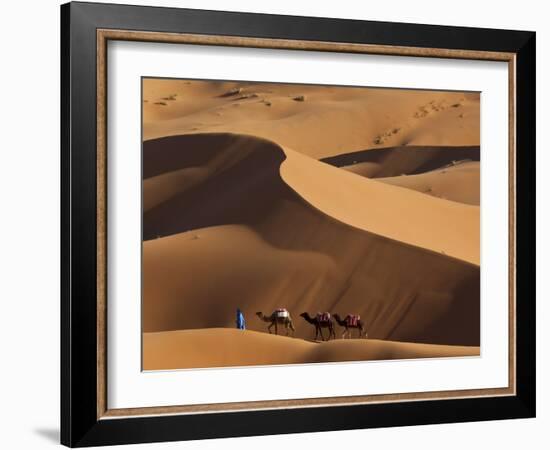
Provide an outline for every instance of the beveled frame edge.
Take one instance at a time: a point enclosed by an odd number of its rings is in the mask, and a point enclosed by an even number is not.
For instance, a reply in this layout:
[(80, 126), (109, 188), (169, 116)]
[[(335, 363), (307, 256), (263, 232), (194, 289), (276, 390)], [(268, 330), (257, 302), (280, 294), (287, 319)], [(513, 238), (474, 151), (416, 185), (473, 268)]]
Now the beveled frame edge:
[[(105, 420), (130, 417), (213, 413), (275, 409), (305, 408), (365, 404), (379, 404), (417, 401), (512, 396), (516, 395), (516, 229), (516, 174), (515, 170), (516, 148), (515, 134), (516, 118), (516, 54), (511, 52), (500, 52), (473, 50), (378, 45), (319, 41), (314, 41), (177, 33), (168, 33), (100, 28), (96, 30), (97, 48), (97, 258), (97, 313), (97, 420)], [(107, 267), (106, 252), (106, 218), (107, 116), (106, 112), (107, 90), (107, 64), (106, 60), (107, 44), (108, 40), (113, 40), (261, 48), (354, 53), (499, 61), (508, 63), (509, 79), (509, 282), (509, 356), (508, 387), (498, 388), (411, 393), (279, 400), (154, 407), (107, 409), (107, 375), (106, 352), (107, 339), (106, 276)]]

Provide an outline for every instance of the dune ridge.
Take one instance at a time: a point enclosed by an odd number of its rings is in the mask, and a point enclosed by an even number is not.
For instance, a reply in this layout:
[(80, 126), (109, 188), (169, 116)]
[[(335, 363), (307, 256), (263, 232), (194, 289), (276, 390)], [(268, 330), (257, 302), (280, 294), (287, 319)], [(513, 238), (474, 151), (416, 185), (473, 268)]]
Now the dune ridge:
[(431, 145), (425, 146), (408, 145), (395, 147), (374, 148), (342, 154), (321, 159), (322, 162), (371, 178), (377, 178), (394, 177), (404, 175), (414, 175), (429, 172), (459, 161), (480, 161), (480, 146), (435, 146)]
[[(165, 180), (172, 195), (144, 213), (143, 274), (143, 324), (145, 332), (212, 327), (231, 327), (236, 306), (244, 309), (249, 328), (265, 331), (265, 325), (253, 316), (258, 309), (266, 313), (280, 306), (287, 306), (295, 316), (304, 310), (328, 310), (341, 313), (357, 312), (366, 320), (369, 336), (380, 339), (460, 345), (479, 345), (479, 267), (473, 263), (442, 254), (439, 249), (425, 248), (376, 234), (371, 230), (394, 218), (382, 211), (383, 220), (369, 217), (357, 227), (345, 223), (346, 217), (358, 202), (372, 204), (382, 209), (398, 195), (437, 211), (441, 204), (443, 212), (476, 209), (467, 205), (448, 206), (447, 202), (402, 188), (388, 185), (337, 169), (260, 138), (220, 133), (165, 138), (144, 142), (144, 162), (153, 159), (144, 173), (145, 180)], [(323, 210), (325, 198), (306, 198), (319, 186), (311, 184), (311, 174), (331, 182), (348, 201), (345, 211)], [(196, 182), (180, 185), (165, 174), (197, 167), (201, 169)], [(313, 329), (296, 316), (298, 337), (312, 337)], [(400, 237), (408, 235), (407, 223), (398, 216), (400, 224), (387, 224)], [(468, 215), (456, 214), (453, 228), (433, 231), (454, 234)], [(149, 195), (144, 182), (144, 199)], [(364, 196), (352, 194), (358, 189)]]
[[(326, 214), (344, 223), (369, 232), (405, 243), (434, 251), (475, 264), (479, 264), (479, 207), (448, 202), (437, 198), (423, 195), (413, 190), (404, 190), (398, 184), (382, 183), (312, 160), (306, 156), (285, 148), (286, 159), (281, 166), (281, 175), (284, 181), (309, 203)], [(315, 176), (307, 177), (302, 176), (307, 170), (316, 171)]]
[[(206, 190), (202, 197), (206, 199), (210, 195), (226, 196), (228, 191), (245, 195), (252, 190), (243, 180), (245, 174), (262, 184), (279, 184), (283, 182), (315, 208), (336, 220), (359, 229), (447, 255), (475, 264), (479, 264), (479, 208), (467, 205), (459, 205), (420, 195), (414, 192), (383, 184), (337, 169), (267, 140), (254, 137), (222, 133), (176, 137), (164, 138), (160, 145), (170, 142), (169, 152), (179, 154), (181, 161), (171, 160), (172, 173), (182, 171), (180, 165), (197, 164), (197, 161), (188, 162), (184, 160), (190, 147), (210, 149), (210, 155), (203, 151), (202, 181), (213, 174), (218, 175), (217, 183)], [(178, 184), (172, 190), (188, 197), (198, 193)], [(158, 153), (155, 149), (159, 146), (157, 141), (144, 143), (144, 154)], [(150, 191), (144, 188), (144, 202), (149, 205)], [(242, 165), (236, 169), (243, 176), (234, 176), (232, 170), (238, 164)], [(146, 215), (146, 223), (152, 222), (152, 215)], [(166, 234), (157, 230), (152, 235), (159, 236)], [(146, 238), (152, 233), (144, 226)], [(204, 227), (208, 224), (203, 223), (190, 228)], [(184, 168), (197, 170), (195, 166)], [(171, 149), (179, 149), (179, 153)], [(146, 181), (150, 181), (145, 173)]]
[(378, 340), (352, 339), (315, 343), (293, 338), (273, 335), (251, 331), (242, 331), (230, 329), (203, 329), (153, 333), (144, 333), (144, 355), (143, 366), (144, 370), (162, 370), (237, 366), (332, 362), (345, 361), (393, 360), (400, 359), (480, 356), (479, 347), (452, 346), (425, 344), (416, 344)]
[(448, 165), (432, 171), (414, 175), (405, 175), (393, 177), (381, 178), (377, 178), (378, 181), (410, 189), (436, 197), (457, 202), (478, 206), (480, 205), (480, 165), (478, 161), (463, 161)]

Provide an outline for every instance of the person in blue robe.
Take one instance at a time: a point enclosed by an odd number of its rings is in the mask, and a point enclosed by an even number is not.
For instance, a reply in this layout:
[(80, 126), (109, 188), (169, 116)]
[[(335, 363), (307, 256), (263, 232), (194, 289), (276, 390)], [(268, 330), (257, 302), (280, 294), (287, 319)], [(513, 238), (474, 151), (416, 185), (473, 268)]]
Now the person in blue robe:
[(236, 323), (237, 329), (241, 330), (245, 330), (246, 328), (244, 315), (240, 309), (241, 308), (237, 308), (236, 315)]

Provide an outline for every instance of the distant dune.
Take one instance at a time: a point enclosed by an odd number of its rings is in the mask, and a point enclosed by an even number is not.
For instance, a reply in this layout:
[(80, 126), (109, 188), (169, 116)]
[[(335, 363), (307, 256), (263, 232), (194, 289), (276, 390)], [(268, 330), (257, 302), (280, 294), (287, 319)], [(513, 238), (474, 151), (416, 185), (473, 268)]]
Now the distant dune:
[(409, 176), (405, 175), (385, 178), (377, 178), (378, 181), (410, 189), (436, 197), (462, 203), (479, 206), (480, 202), (480, 165), (478, 161), (472, 161), (470, 162), (460, 162), (429, 172)]
[[(328, 310), (342, 314), (358, 313), (366, 320), (369, 335), (375, 338), (446, 344), (479, 345), (479, 267), (471, 262), (479, 259), (463, 237), (474, 237), (478, 208), (448, 202), (349, 173), (280, 147), (264, 139), (228, 134), (208, 134), (165, 138), (146, 142), (144, 146), (144, 161), (154, 157), (157, 164), (148, 164), (144, 186), (144, 199), (148, 199), (147, 180), (165, 177), (173, 195), (144, 214), (143, 285), (144, 332), (192, 328), (231, 327), (235, 309), (242, 307), (252, 330), (265, 330), (266, 326), (253, 315), (257, 310), (269, 313), (282, 305), (294, 313), (298, 336), (311, 337), (314, 329), (297, 316), (304, 311)], [(176, 172), (197, 167), (202, 169), (193, 184), (171, 185), (173, 178), (162, 174), (168, 166)], [(462, 252), (463, 261), (449, 256), (453, 251)]]
[(435, 170), (459, 161), (480, 161), (480, 146), (402, 146), (376, 149), (370, 149), (349, 153), (345, 153), (330, 157), (324, 158), (321, 161), (334, 166), (343, 168), (354, 173), (371, 178), (392, 177), (404, 175), (415, 175)]
[(383, 183), (357, 175), (314, 160), (290, 149), (283, 148), (286, 158), (281, 167), (281, 178), (295, 191), (310, 204), (332, 218), (356, 228), (412, 245), (437, 252), (475, 264), (479, 264), (479, 208), (447, 201), (421, 194), (413, 190), (400, 188), (396, 183)]
[[(145, 79), (143, 86), (143, 198), (142, 321), (145, 370), (160, 369), (480, 355), (480, 223), (479, 190), (480, 164), (479, 93), (280, 84), (270, 83)], [(370, 339), (339, 340), (320, 344), (312, 342), (315, 329), (298, 315), (304, 311), (360, 314)], [(258, 311), (268, 314), (282, 306), (289, 310), (296, 328), (295, 339), (267, 334), (267, 324), (255, 316)], [(237, 307), (245, 314), (247, 332), (234, 330)], [(337, 325), (338, 338), (344, 330)]]
[(143, 339), (144, 350), (143, 370), (167, 370), (174, 369), (283, 364), (353, 361), (384, 360), (468, 356), (479, 356), (480, 352), (479, 347), (469, 347), (406, 343), (365, 339), (350, 339), (316, 343), (285, 337), (250, 331), (243, 331), (228, 329), (199, 329), (191, 330), (154, 333), (145, 333)]
[[(212, 132), (228, 132), (262, 137), (317, 159), (371, 148), (419, 145), (442, 146), (479, 146), (479, 93), (472, 93), (374, 88), (343, 88), (336, 86), (295, 85), (246, 82), (219, 82), (192, 80), (147, 79), (145, 83), (143, 113), (143, 131), (145, 140), (173, 135)], [(303, 101), (295, 101), (299, 97), (303, 97)]]
[[(144, 238), (148, 239), (197, 228), (229, 223), (247, 223), (271, 212), (274, 204), (283, 200), (296, 201), (296, 193), (310, 205), (334, 219), (353, 227), (470, 262), (479, 264), (479, 208), (447, 202), (357, 176), (322, 163), (266, 140), (248, 136), (219, 133), (175, 136), (144, 142), (144, 161), (149, 169), (144, 174), (144, 204), (149, 205), (155, 202), (150, 198), (158, 196), (159, 184), (171, 193), (157, 209), (145, 208)], [(179, 175), (194, 170), (186, 183), (176, 183)], [(163, 164), (172, 169), (170, 173), (147, 178), (162, 170)], [(157, 162), (157, 168), (147, 160), (154, 157)], [(157, 183), (152, 191), (151, 182)], [(194, 214), (187, 214), (191, 207)]]

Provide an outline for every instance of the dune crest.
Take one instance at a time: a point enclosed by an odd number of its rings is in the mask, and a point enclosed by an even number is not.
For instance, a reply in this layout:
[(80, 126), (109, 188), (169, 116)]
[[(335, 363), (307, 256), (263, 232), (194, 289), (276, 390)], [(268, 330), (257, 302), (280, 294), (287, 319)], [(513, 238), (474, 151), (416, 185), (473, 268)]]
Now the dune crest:
[[(209, 150), (200, 153), (202, 159), (201, 180), (211, 180), (216, 182), (207, 191), (210, 196), (226, 197), (231, 183), (240, 183), (234, 186), (241, 196), (266, 187), (246, 186), (251, 182), (266, 183), (273, 185), (282, 182), (314, 207), (333, 219), (362, 230), (479, 265), (479, 208), (425, 196), (410, 190), (377, 182), (331, 166), (264, 139), (227, 133), (177, 136), (146, 142), (144, 154), (146, 159), (150, 153), (158, 154), (163, 144), (171, 157), (171, 173), (185, 169), (196, 169), (196, 152), (191, 152), (190, 147)], [(171, 197), (176, 194), (185, 195), (195, 184), (192, 179), (186, 185), (168, 182)], [(144, 198), (147, 206), (156, 193), (160, 188), (156, 186), (156, 191), (144, 189)], [(145, 232), (152, 219), (146, 214)], [(169, 207), (164, 216), (173, 216), (173, 210)], [(207, 224), (235, 223), (234, 220)], [(162, 209), (158, 209), (149, 215), (161, 214)], [(150, 233), (154, 236), (165, 234), (157, 231)], [(175, 178), (166, 173), (163, 178)], [(186, 158), (192, 158), (192, 167)], [(210, 198), (206, 194), (202, 202)], [(208, 226), (204, 223), (193, 226)], [(252, 177), (248, 182), (245, 177)]]
[[(479, 345), (479, 269), (477, 265), (425, 248), (374, 233), (395, 211), (371, 212), (360, 228), (344, 223), (362, 204), (373, 204), (378, 208), (387, 208), (383, 200), (393, 201), (393, 196), (402, 196), (427, 208), (451, 203), (405, 189), (373, 181), (294, 153), (264, 139), (228, 134), (195, 134), (160, 139), (144, 143), (144, 160), (155, 157), (156, 165), (151, 164), (145, 179), (163, 180), (165, 171), (201, 167), (205, 176), (192, 186), (176, 184), (167, 176), (169, 187), (182, 190), (144, 214), (144, 232), (148, 238), (143, 246), (144, 332), (207, 327), (231, 327), (237, 306), (245, 312), (249, 327), (259, 331), (267, 328), (253, 314), (260, 309), (267, 314), (282, 305), (297, 315), (304, 311), (328, 310), (342, 314), (356, 313), (365, 318), (370, 335), (375, 338), (445, 344)], [(396, 223), (387, 223), (396, 236), (405, 238), (409, 220), (397, 215)], [(310, 337), (314, 329), (298, 317), (297, 336)], [(310, 191), (324, 181), (322, 198), (310, 197)], [(440, 230), (452, 237), (464, 225), (457, 217), (453, 230)], [(294, 181), (287, 183), (282, 179), (281, 170)], [(345, 210), (337, 210), (342, 195)], [(421, 227), (422, 217), (413, 223)], [(323, 193), (332, 186), (335, 192)], [(473, 207), (455, 204), (460, 209)]]
[(218, 329), (187, 330), (155, 333), (144, 333), (144, 356), (143, 366), (144, 370), (161, 370), (237, 366), (333, 362), (344, 361), (390, 360), (397, 359), (479, 356), (479, 347), (449, 346), (360, 339), (341, 340), (319, 343), (249, 331), (218, 328)]
[(384, 178), (377, 178), (378, 181), (414, 190), (431, 196), (467, 204), (478, 206), (480, 205), (480, 164), (476, 161), (467, 161), (465, 162), (458, 162), (429, 172), (413, 175), (400, 176)]
[(339, 154), (335, 156), (321, 159), (321, 161), (370, 178), (392, 177), (404, 175), (414, 175), (429, 172), (460, 161), (480, 161), (480, 146), (415, 146), (409, 145), (404, 146), (379, 148)]
[(317, 161), (287, 148), (283, 148), (286, 158), (281, 167), (281, 175), (284, 181), (312, 205), (324, 213), (351, 226), (412, 245), (424, 248), (479, 265), (479, 208), (474, 206), (459, 204), (427, 196), (407, 189), (365, 178)]
[[(145, 370), (479, 355), (480, 336), (479, 171), (480, 152), (479, 93), (246, 82), (144, 79), (143, 84), (143, 141), (142, 306), (143, 358)], [(299, 315), (305, 311), (312, 315), (321, 312), (359, 315), (370, 339), (337, 340), (322, 344), (311, 342), (316, 329)], [(255, 315), (260, 311), (268, 315), (281, 306), (290, 312), (295, 328), (294, 338), (266, 334), (268, 324)], [(247, 331), (235, 330), (245, 318)], [(335, 325), (336, 337), (342, 336), (343, 326)]]

